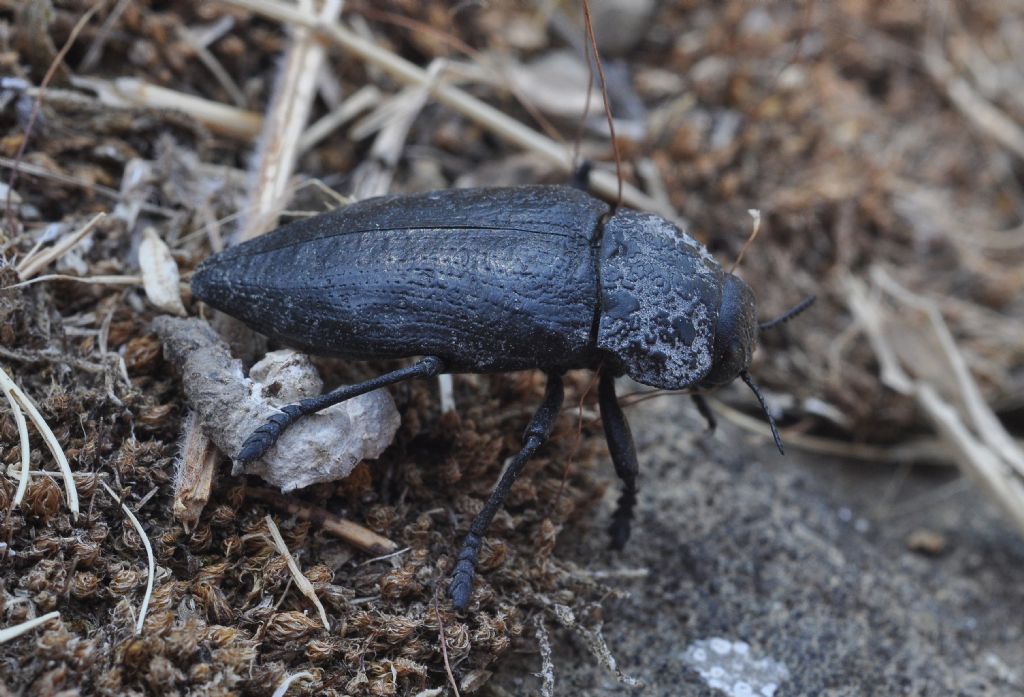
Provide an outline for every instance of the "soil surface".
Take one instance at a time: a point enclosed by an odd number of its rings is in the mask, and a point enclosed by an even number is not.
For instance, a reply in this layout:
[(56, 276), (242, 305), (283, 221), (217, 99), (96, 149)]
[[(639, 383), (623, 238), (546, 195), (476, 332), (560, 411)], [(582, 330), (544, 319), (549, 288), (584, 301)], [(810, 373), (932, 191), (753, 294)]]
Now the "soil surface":
[[(644, 467), (638, 519), (629, 548), (620, 554), (607, 551), (602, 526), (612, 508), (561, 536), (562, 553), (593, 571), (649, 570), (643, 579), (605, 581), (629, 595), (606, 604), (603, 633), (622, 671), (646, 683), (645, 695), (765, 695), (1018, 695), (1024, 688), (1024, 623), (1015, 621), (1024, 609), (1024, 591), (1015, 580), (1024, 561), (1024, 544), (979, 492), (950, 469), (925, 468), (903, 473), (890, 465), (866, 465), (792, 452), (780, 457), (766, 440), (748, 437), (726, 423), (715, 436), (707, 436), (689, 402), (668, 397), (643, 403), (629, 413)], [(553, 634), (556, 695), (617, 695), (629, 692), (610, 671), (597, 667), (579, 640), (558, 631)], [(534, 652), (506, 665), (499, 682), (509, 694), (526, 694), (540, 683), (526, 676), (540, 669), (540, 659)]]

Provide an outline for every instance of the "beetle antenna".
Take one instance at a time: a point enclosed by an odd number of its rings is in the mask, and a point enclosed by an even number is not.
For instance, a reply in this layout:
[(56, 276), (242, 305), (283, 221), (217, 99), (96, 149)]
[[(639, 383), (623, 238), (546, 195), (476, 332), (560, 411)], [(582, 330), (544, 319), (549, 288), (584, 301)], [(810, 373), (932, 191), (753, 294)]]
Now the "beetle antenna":
[[(582, 5), (586, 35), (590, 45), (601, 87), (601, 92), (608, 124), (611, 143), (615, 161), (618, 186), (617, 198), (610, 212), (614, 213), (622, 204), (623, 198), (623, 177), (621, 156), (616, 135), (606, 80), (593, 27), (589, 0), (583, 0)], [(589, 50), (588, 52), (588, 66), (589, 64)], [(588, 92), (588, 105), (589, 103), (589, 90)]]
[(782, 324), (803, 312), (807, 309), (816, 301), (816, 295), (810, 295), (792, 308), (776, 318), (759, 324), (759, 331), (763, 331), (773, 328)]
[(758, 400), (766, 416), (768, 422), (776, 445), (780, 453), (784, 455), (784, 451), (781, 437), (778, 431), (775, 420), (769, 409), (767, 402), (756, 384), (753, 380), (748, 372), (744, 370), (738, 374), (741, 378), (753, 392)]

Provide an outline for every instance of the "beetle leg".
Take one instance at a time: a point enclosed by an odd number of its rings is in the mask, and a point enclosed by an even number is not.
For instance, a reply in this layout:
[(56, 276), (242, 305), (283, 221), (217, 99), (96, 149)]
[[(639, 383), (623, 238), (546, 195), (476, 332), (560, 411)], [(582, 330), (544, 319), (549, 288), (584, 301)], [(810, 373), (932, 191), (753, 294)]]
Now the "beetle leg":
[(700, 414), (706, 421), (708, 431), (713, 433), (716, 429), (717, 425), (717, 420), (710, 406), (702, 394), (693, 393), (691, 397)]
[(636, 481), (639, 467), (634, 444), (629, 425), (619, 404), (615, 391), (615, 376), (609, 372), (605, 372), (601, 375), (599, 387), (599, 402), (603, 425), (609, 450), (616, 472), (623, 482), (623, 488), (610, 526), (611, 544), (612, 549), (621, 549), (628, 540), (630, 533), (630, 526), (636, 501)]
[(575, 188), (584, 191), (589, 191), (590, 174), (592, 169), (592, 162), (587, 159), (583, 159), (572, 174), (570, 181), (570, 185)]
[(501, 506), (509, 490), (522, 471), (527, 461), (549, 436), (560, 411), (564, 392), (561, 374), (550, 373), (543, 402), (535, 413), (524, 434), (523, 447), (507, 466), (483, 508), (474, 519), (464, 540), (459, 553), (448, 592), (456, 609), (465, 609), (470, 599), (477, 558), (484, 534)]
[(266, 453), (274, 444), (286, 428), (303, 416), (317, 412), (334, 405), (382, 387), (413, 378), (432, 377), (442, 372), (444, 366), (440, 357), (428, 356), (412, 365), (354, 385), (343, 386), (322, 395), (305, 399), (281, 408), (281, 413), (271, 416), (266, 423), (259, 427), (245, 440), (236, 459), (244, 463), (257, 459)]

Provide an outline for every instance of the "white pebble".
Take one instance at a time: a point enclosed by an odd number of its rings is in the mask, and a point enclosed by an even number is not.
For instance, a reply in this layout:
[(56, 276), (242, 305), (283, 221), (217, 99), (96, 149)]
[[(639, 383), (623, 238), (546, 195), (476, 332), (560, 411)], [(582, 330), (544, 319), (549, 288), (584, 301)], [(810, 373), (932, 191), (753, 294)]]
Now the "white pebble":
[(712, 638), (710, 641), (710, 648), (716, 653), (723, 655), (730, 654), (732, 646), (730, 641), (719, 638)]

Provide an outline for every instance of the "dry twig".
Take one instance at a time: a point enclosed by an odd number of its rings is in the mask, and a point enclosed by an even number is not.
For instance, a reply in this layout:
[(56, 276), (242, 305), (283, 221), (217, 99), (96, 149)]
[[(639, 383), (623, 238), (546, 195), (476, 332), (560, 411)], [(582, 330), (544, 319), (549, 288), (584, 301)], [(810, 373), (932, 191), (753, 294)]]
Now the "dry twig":
[(173, 511), (176, 518), (180, 521), (187, 532), (197, 524), (211, 493), (213, 475), (219, 456), (217, 449), (209, 447), (209, 441), (199, 427), (197, 414), (190, 409), (183, 425), (183, 434), (180, 449), (181, 457), (175, 474)]
[(398, 544), (362, 526), (333, 514), (326, 510), (264, 488), (249, 488), (245, 491), (249, 497), (268, 503), (281, 510), (302, 520), (314, 522), (330, 534), (366, 552), (373, 554), (387, 554), (398, 550)]

